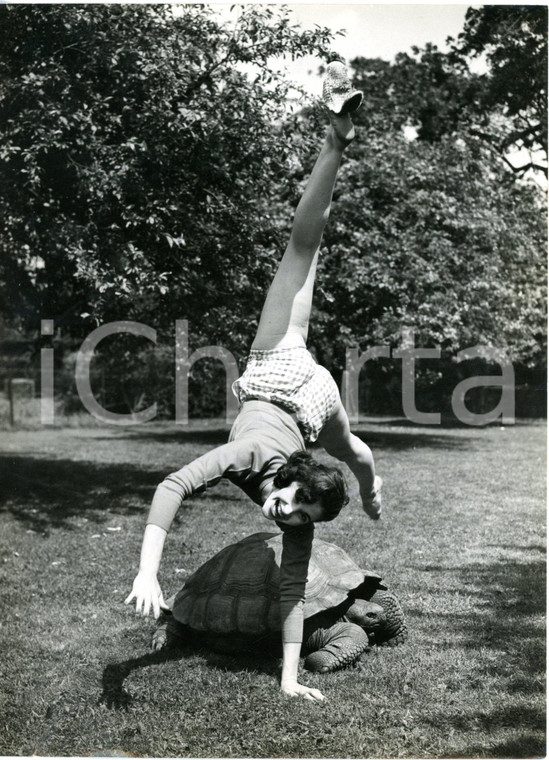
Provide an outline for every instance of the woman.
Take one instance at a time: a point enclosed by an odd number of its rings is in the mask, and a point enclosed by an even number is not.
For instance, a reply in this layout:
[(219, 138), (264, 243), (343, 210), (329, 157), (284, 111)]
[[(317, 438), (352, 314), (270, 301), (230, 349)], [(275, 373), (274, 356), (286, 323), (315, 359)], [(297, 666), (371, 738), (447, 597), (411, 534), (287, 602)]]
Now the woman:
[(297, 674), (303, 629), (302, 607), (315, 522), (333, 519), (348, 500), (345, 482), (339, 470), (316, 462), (305, 450), (305, 441), (318, 440), (327, 452), (347, 464), (358, 479), (364, 510), (373, 519), (380, 517), (379, 478), (375, 478), (373, 458), (369, 447), (352, 433), (336, 384), (327, 370), (316, 364), (305, 347), (320, 243), (329, 214), (334, 186), (342, 154), (355, 135), (349, 112), (359, 107), (363, 94), (351, 91), (344, 67), (339, 63), (329, 64), (323, 94), (329, 109), (330, 127), (296, 212), (290, 239), (266, 298), (246, 370), (233, 389), (242, 405), (227, 442), (167, 477), (156, 490), (144, 535), (139, 570), (126, 603), (136, 600), (136, 611), (148, 615), (151, 607), (156, 618), (166, 606), (157, 578), (165, 538), (182, 500), (214, 484), (223, 476), (240, 486), (261, 508), (265, 518), (276, 522), (284, 533), (280, 588), (283, 653), (281, 688), (287, 694), (321, 702), (324, 695), (297, 682)]

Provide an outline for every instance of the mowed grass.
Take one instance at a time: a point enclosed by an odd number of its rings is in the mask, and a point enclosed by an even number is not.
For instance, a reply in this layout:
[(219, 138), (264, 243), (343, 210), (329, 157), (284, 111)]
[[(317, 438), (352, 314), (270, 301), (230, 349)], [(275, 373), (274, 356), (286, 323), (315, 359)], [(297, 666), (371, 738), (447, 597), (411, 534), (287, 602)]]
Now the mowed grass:
[[(171, 425), (118, 428), (2, 432), (1, 535), (1, 620), (0, 755), (86, 755), (125, 753), (137, 756), (200, 757), (545, 757), (545, 425), (521, 424), (503, 429), (422, 429), (378, 424), (359, 428), (374, 450), (378, 471), (384, 478), (385, 514), (379, 523), (370, 522), (361, 511), (353, 484), (351, 504), (337, 520), (317, 527), (317, 536), (339, 544), (364, 567), (378, 571), (399, 597), (408, 619), (410, 640), (400, 648), (371, 651), (355, 668), (325, 676), (302, 673), (302, 681), (321, 689), (328, 700), (322, 705), (287, 699), (278, 691), (279, 660), (264, 658), (236, 658), (185, 648), (165, 654), (148, 652), (154, 621), (137, 617), (124, 603), (136, 571), (144, 521), (155, 486), (167, 473), (225, 440), (225, 430), (183, 431)], [(174, 593), (192, 571), (220, 548), (251, 533), (268, 528), (259, 511), (235, 486), (225, 482), (184, 504), (166, 545), (160, 580), (166, 595)]]

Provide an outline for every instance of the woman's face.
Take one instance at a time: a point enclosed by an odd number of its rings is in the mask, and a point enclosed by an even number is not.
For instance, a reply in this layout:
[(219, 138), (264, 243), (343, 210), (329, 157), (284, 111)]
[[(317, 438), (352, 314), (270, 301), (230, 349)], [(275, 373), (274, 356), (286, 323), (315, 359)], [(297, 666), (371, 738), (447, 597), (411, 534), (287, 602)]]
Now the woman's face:
[(262, 507), (262, 512), (265, 518), (292, 526), (304, 525), (310, 522), (317, 522), (321, 520), (323, 515), (323, 511), (320, 502), (316, 502), (312, 504), (302, 502), (299, 498), (300, 483), (296, 482), (292, 482), (291, 484), (279, 489), (275, 488), (266, 500)]

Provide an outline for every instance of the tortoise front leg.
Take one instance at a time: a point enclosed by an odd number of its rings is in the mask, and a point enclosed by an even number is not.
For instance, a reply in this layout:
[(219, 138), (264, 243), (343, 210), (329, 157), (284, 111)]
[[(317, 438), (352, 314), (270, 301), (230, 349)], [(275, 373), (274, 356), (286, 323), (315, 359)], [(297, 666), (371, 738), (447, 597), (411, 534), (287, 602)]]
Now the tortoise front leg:
[(372, 639), (372, 643), (383, 646), (396, 646), (401, 644), (407, 640), (408, 634), (407, 628), (403, 611), (397, 598), (390, 591), (384, 590), (378, 590), (370, 597), (369, 601), (381, 606), (383, 608), (386, 618), (384, 625), (376, 630)]
[(356, 624), (345, 622), (338, 622), (328, 628), (320, 628), (311, 634), (304, 645), (304, 653), (307, 654), (304, 665), (307, 670), (318, 672), (331, 672), (345, 667), (355, 662), (358, 658), (369, 646), (368, 635)]

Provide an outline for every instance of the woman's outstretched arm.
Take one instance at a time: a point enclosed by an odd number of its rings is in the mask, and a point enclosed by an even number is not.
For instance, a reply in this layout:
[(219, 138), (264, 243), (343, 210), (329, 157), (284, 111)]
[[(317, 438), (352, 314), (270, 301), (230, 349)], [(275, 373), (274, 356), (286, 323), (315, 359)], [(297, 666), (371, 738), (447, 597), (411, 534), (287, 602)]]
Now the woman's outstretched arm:
[(135, 578), (131, 592), (124, 602), (128, 604), (135, 599), (137, 612), (147, 616), (152, 609), (155, 619), (159, 616), (160, 610), (167, 608), (157, 577), (161, 561), (165, 539), (175, 516), (183, 501), (193, 494), (198, 493), (215, 484), (224, 476), (233, 472), (244, 473), (251, 467), (255, 446), (246, 440), (230, 442), (208, 452), (169, 476), (157, 487), (149, 513), (142, 544), (138, 574)]
[(305, 600), (308, 569), (314, 535), (314, 526), (310, 524), (299, 529), (283, 529), (283, 548), (280, 567), (280, 606), (282, 629), (282, 651), (283, 655), (281, 681), (281, 691), (290, 696), (300, 696), (312, 701), (323, 701), (324, 697), (319, 690), (298, 683), (298, 671), (300, 651), (303, 638), (303, 607)]
[(134, 598), (136, 602), (136, 613), (147, 616), (152, 608), (155, 619), (159, 617), (161, 609), (168, 609), (161, 590), (157, 577), (160, 565), (165, 539), (168, 533), (165, 529), (153, 524), (148, 524), (145, 529), (141, 552), (139, 570), (133, 584), (132, 591), (126, 599), (124, 604), (129, 604)]

